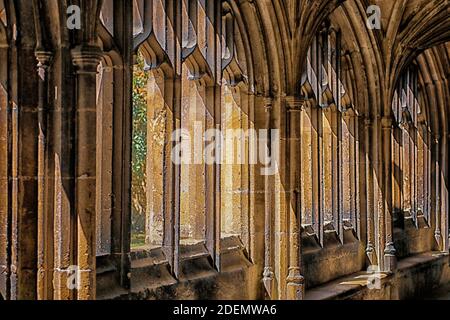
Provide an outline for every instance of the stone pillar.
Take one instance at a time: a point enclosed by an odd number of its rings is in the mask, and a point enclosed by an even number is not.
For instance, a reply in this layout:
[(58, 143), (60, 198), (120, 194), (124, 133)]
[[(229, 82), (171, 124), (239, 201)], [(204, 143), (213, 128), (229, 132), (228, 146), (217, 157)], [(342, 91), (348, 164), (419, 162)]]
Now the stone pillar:
[(385, 236), (384, 259), (384, 270), (390, 272), (395, 271), (397, 266), (396, 251), (394, 245), (393, 233), (392, 198), (392, 154), (392, 136), (393, 130), (392, 126), (393, 122), (390, 117), (384, 117), (381, 122), (382, 128), (382, 139), (383, 143), (382, 147), (383, 157), (383, 170), (384, 180), (383, 193), (384, 197), (383, 201)]
[(433, 164), (434, 170), (432, 171), (434, 175), (432, 181), (433, 181), (433, 185), (432, 189), (434, 194), (434, 200), (432, 212), (436, 213), (435, 214), (435, 227), (434, 234), (437, 245), (440, 251), (443, 248), (442, 243), (441, 222), (440, 191), (440, 147), (440, 143), (441, 137), (438, 135), (434, 135), (433, 140)]
[(374, 227), (375, 223), (374, 218), (374, 191), (373, 168), (373, 160), (371, 156), (371, 135), (373, 123), (371, 118), (367, 117), (365, 120), (364, 126), (365, 130), (364, 135), (365, 154), (366, 178), (367, 181), (366, 186), (366, 201), (367, 223), (367, 239), (366, 254), (369, 260), (372, 265), (377, 265), (377, 258), (375, 244), (375, 240)]
[(442, 250), (444, 252), (449, 254), (449, 198), (448, 175), (448, 141), (449, 137), (448, 133), (444, 133), (441, 140), (440, 153), (441, 158), (440, 161), (440, 180), (441, 185), (440, 192), (441, 197), (440, 198), (441, 208), (440, 212), (441, 218)]
[(76, 98), (76, 108), (75, 167), (75, 197), (74, 204), (77, 220), (77, 266), (79, 270), (79, 285), (77, 295), (78, 300), (94, 300), (96, 295), (96, 278), (95, 274), (96, 252), (96, 216), (95, 212), (96, 208), (96, 108), (96, 80), (97, 68), (100, 61), (100, 52), (97, 47), (81, 46), (72, 51), (73, 64), (76, 68), (77, 85)]
[[(8, 143), (10, 135), (9, 129), (10, 117), (10, 110), (7, 87), (8, 85), (8, 74), (10, 65), (3, 63), (0, 66), (0, 190), (3, 190), (0, 193), (0, 293), (5, 299), (9, 299), (8, 285), (9, 279), (9, 231), (9, 216), (10, 204), (8, 199), (9, 193), (9, 165), (10, 157)], [(0, 46), (0, 61), (8, 61), (9, 53), (9, 48)]]
[(32, 39), (34, 31), (34, 22), (30, 5), (19, 6), (21, 7), (17, 13), (20, 17), (17, 29), (22, 32), (11, 51), (11, 55), (9, 75), (10, 112), (11, 118), (10, 129), (10, 160), (8, 160), (10, 167), (10, 222), (10, 261), (11, 265), (10, 276), (11, 300), (36, 300), (37, 296), (37, 222), (38, 200), (38, 183), (37, 179), (38, 169), (38, 104), (38, 77), (35, 71), (36, 65), (35, 50), (36, 46)]
[(289, 170), (287, 178), (289, 183), (289, 188), (288, 192), (290, 201), (287, 204), (287, 219), (289, 226), (289, 248), (288, 252), (289, 256), (288, 275), (287, 280), (287, 291), (286, 298), (289, 300), (303, 300), (305, 296), (305, 280), (301, 273), (302, 263), (301, 240), (301, 204), (300, 171), (301, 165), (300, 161), (302, 144), (301, 146), (300, 125), (300, 114), (303, 110), (304, 100), (294, 97), (289, 97), (288, 101), (287, 126), (287, 138), (288, 140), (286, 161), (290, 161), (288, 167)]
[(51, 283), (52, 277), (51, 273), (52, 259), (50, 249), (49, 237), (53, 231), (50, 224), (51, 221), (48, 215), (46, 194), (47, 160), (47, 139), (48, 95), (48, 71), (52, 58), (52, 53), (43, 51), (37, 51), (35, 55), (38, 62), (38, 72), (39, 78), (38, 89), (39, 93), (38, 100), (38, 120), (39, 124), (38, 143), (38, 245), (37, 268), (38, 272), (37, 279), (37, 298), (40, 300), (47, 300), (51, 291)]
[[(269, 186), (272, 185), (269, 176), (264, 176), (264, 187), (265, 217), (265, 257), (263, 277), (263, 283), (269, 298), (274, 298), (275, 290), (275, 276), (274, 272), (273, 259), (273, 250), (272, 246), (273, 240), (273, 226), (272, 203), (273, 199), (272, 197), (272, 193)], [(273, 102), (271, 98), (267, 98), (265, 102), (266, 122), (264, 128), (270, 128), (271, 120), (271, 114), (273, 106)], [(260, 176), (260, 171), (256, 173)]]

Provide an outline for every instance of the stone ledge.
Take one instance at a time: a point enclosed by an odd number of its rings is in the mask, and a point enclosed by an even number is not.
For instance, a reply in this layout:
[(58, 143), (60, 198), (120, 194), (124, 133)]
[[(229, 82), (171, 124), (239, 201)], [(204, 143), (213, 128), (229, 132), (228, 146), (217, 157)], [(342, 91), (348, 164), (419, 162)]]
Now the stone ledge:
[(181, 247), (180, 272), (179, 279), (174, 278), (170, 271), (169, 265), (160, 248), (147, 251), (137, 250), (132, 255), (131, 290), (120, 289), (113, 281), (101, 281), (98, 285), (98, 299), (103, 300), (110, 299), (129, 300), (142, 300), (177, 299), (181, 300), (200, 299), (242, 299), (250, 297), (250, 288), (255, 282), (256, 273), (252, 271), (255, 267), (246, 257), (243, 245), (236, 238), (222, 239), (222, 251), (221, 258), (222, 272), (217, 272), (213, 266), (204, 244)]
[[(394, 299), (392, 300), (403, 299), (420, 298), (424, 294), (449, 282), (450, 278), (449, 259), (448, 255), (438, 252), (428, 252), (406, 258), (399, 261), (398, 270), (394, 274), (380, 273), (380, 289), (369, 290), (367, 279), (374, 274), (366, 272), (361, 272), (353, 274), (314, 288), (307, 290), (306, 295), (306, 300), (367, 300), (376, 299), (383, 300)], [(426, 280), (422, 275), (427, 275)]]

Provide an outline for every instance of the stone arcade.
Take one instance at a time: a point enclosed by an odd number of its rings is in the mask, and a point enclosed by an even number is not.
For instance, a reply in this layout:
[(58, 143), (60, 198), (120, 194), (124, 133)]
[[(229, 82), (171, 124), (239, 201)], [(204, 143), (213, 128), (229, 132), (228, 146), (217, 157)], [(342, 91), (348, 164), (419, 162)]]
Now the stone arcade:
[[(450, 4), (448, 0), (75, 0), (0, 0), (0, 300), (177, 299), (401, 299), (426, 296), (450, 282), (449, 266)], [(244, 163), (173, 163), (169, 155), (178, 142), (171, 139), (174, 130), (193, 133), (198, 122), (203, 130), (277, 130), (280, 134), (271, 136), (278, 168), (274, 175), (260, 175), (263, 164), (250, 161), (256, 157), (254, 142), (245, 137), (239, 151)], [(369, 5), (380, 6), (380, 29), (371, 27), (367, 22)], [(237, 150), (235, 138), (225, 135), (222, 147), (225, 156)], [(77, 13), (78, 5), (80, 16), (69, 29), (67, 20)]]

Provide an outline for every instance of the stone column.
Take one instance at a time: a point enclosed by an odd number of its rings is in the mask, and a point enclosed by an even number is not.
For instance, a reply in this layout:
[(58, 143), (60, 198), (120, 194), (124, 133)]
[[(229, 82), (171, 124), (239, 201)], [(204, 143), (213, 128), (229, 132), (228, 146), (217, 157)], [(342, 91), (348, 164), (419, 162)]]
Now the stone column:
[[(0, 193), (0, 294), (3, 294), (5, 299), (9, 299), (8, 285), (9, 277), (9, 240), (9, 213), (10, 207), (9, 198), (9, 171), (10, 151), (8, 146), (8, 142), (10, 137), (9, 127), (10, 121), (10, 110), (8, 93), (7, 89), (8, 83), (8, 74), (10, 65), (3, 63), (0, 66), (0, 190), (3, 190)], [(0, 61), (8, 61), (9, 55), (9, 48), (0, 46)]]
[(440, 150), (441, 161), (440, 166), (440, 175), (441, 185), (440, 198), (441, 208), (440, 212), (441, 218), (441, 224), (442, 246), (442, 251), (449, 254), (449, 200), (448, 177), (448, 142), (449, 136), (447, 132), (442, 135)]
[(288, 300), (303, 300), (305, 296), (305, 281), (301, 271), (302, 264), (301, 245), (301, 207), (300, 169), (301, 165), (300, 161), (301, 155), (300, 118), (300, 114), (303, 110), (304, 101), (295, 97), (289, 97), (288, 101), (287, 126), (288, 124), (287, 137), (288, 141), (287, 150), (287, 156), (286, 161), (289, 161), (289, 170), (287, 178), (289, 183), (288, 188), (289, 200), (287, 210), (288, 215), (287, 219), (289, 226), (289, 248), (288, 252), (289, 256), (288, 275), (287, 280), (287, 292), (286, 296)]
[(392, 272), (396, 270), (397, 261), (396, 256), (396, 251), (394, 246), (393, 231), (392, 201), (392, 161), (391, 157), (392, 153), (392, 136), (393, 130), (392, 126), (393, 122), (390, 117), (384, 117), (381, 122), (383, 135), (382, 139), (383, 143), (382, 148), (383, 153), (384, 197), (383, 201), (385, 236), (384, 259), (384, 267), (385, 271)]
[(96, 80), (97, 68), (100, 61), (100, 51), (98, 47), (80, 46), (72, 51), (73, 64), (76, 68), (77, 85), (76, 92), (75, 157), (75, 197), (74, 204), (77, 220), (77, 265), (79, 272), (79, 285), (77, 295), (78, 300), (94, 300), (96, 295), (96, 278), (95, 274), (96, 252), (96, 213), (96, 133)]
[(440, 148), (439, 148), (441, 137), (438, 135), (434, 135), (433, 140), (433, 164), (434, 168), (433, 175), (434, 175), (433, 180), (433, 184), (432, 188), (435, 196), (434, 201), (432, 212), (436, 213), (435, 214), (435, 228), (434, 233), (436, 242), (440, 251), (443, 247), (442, 245), (441, 222), (440, 194)]
[[(273, 238), (273, 226), (272, 203), (273, 199), (272, 197), (272, 193), (270, 189), (271, 181), (269, 176), (264, 176), (264, 190), (265, 198), (264, 196), (265, 208), (265, 259), (263, 277), (263, 283), (269, 298), (274, 298), (275, 288), (273, 258), (273, 250), (272, 246)], [(264, 128), (270, 128), (271, 122), (271, 114), (273, 106), (273, 102), (271, 98), (267, 98), (265, 102), (266, 116), (266, 122)], [(256, 173), (259, 175), (262, 173), (258, 172)]]
[(367, 241), (366, 254), (369, 260), (372, 265), (376, 265), (377, 263), (376, 245), (375, 234), (375, 221), (374, 214), (375, 210), (374, 181), (374, 166), (376, 162), (372, 157), (373, 153), (372, 152), (373, 148), (372, 139), (371, 135), (373, 131), (373, 122), (371, 118), (367, 117), (364, 124), (365, 131), (364, 138), (365, 152), (366, 177), (367, 181), (366, 186), (366, 200), (367, 222)]
[(48, 71), (52, 57), (51, 52), (41, 51), (37, 51), (35, 55), (38, 62), (38, 73), (39, 77), (38, 88), (39, 93), (38, 102), (38, 120), (39, 124), (38, 143), (38, 244), (37, 271), (38, 269), (37, 282), (37, 298), (41, 300), (45, 300), (49, 298), (49, 294), (51, 289), (51, 258), (49, 238), (52, 231), (49, 217), (47, 213), (46, 185), (47, 169), (47, 150), (46, 146), (48, 137), (47, 136), (48, 97)]

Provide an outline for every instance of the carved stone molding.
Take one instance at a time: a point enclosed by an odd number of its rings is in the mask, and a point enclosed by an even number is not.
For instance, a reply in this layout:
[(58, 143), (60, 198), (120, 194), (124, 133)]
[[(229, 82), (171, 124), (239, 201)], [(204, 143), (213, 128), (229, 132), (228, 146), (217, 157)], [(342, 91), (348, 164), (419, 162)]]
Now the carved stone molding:
[(305, 106), (306, 100), (300, 97), (294, 96), (286, 96), (285, 99), (287, 105), (286, 107), (288, 112), (298, 112), (303, 111)]
[(98, 65), (100, 62), (102, 52), (99, 47), (93, 46), (81, 46), (72, 50), (72, 60), (74, 65), (77, 69), (77, 74), (96, 74), (98, 71)]

